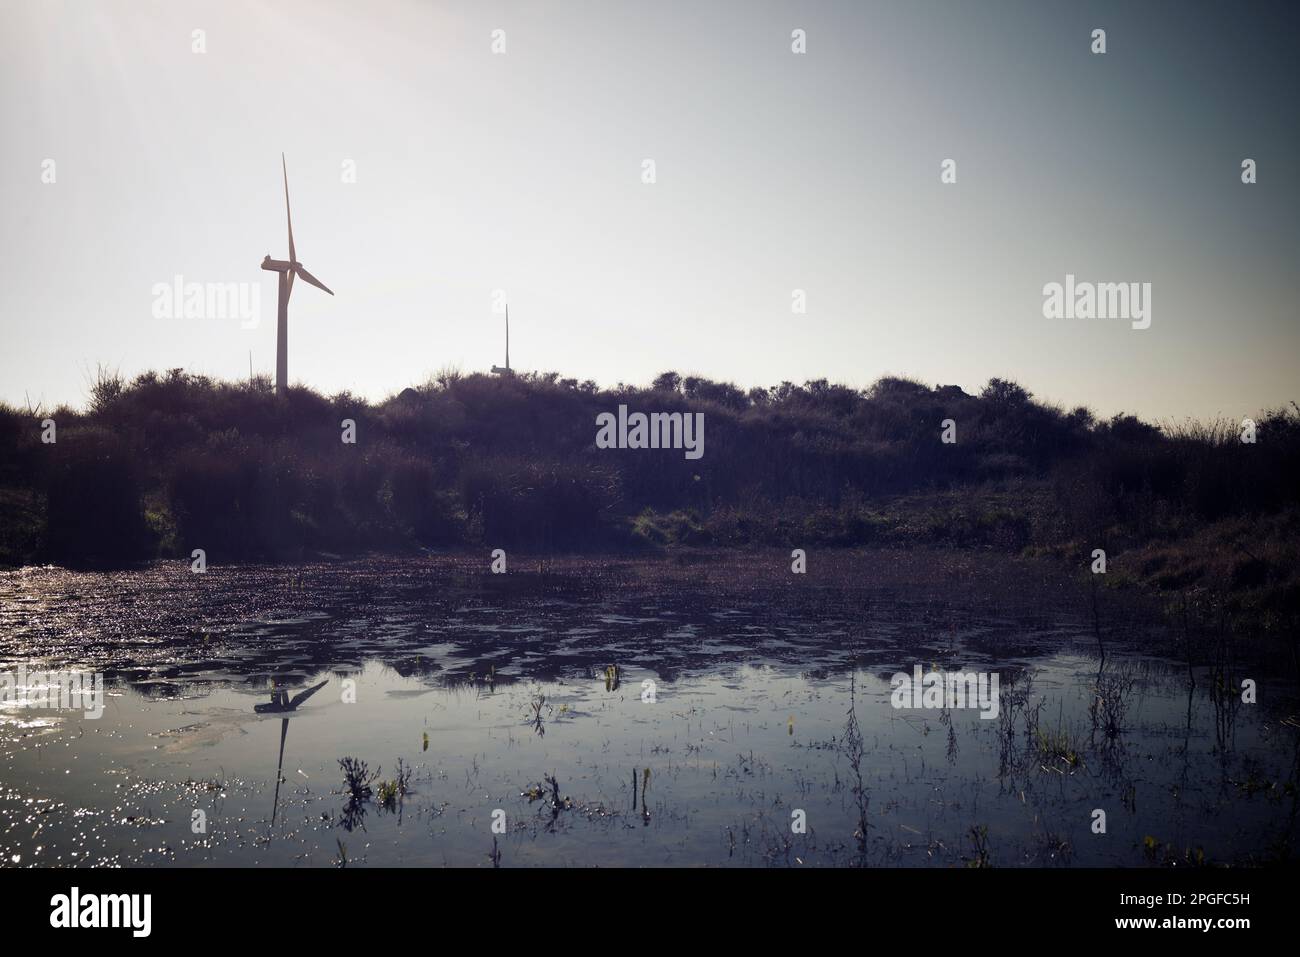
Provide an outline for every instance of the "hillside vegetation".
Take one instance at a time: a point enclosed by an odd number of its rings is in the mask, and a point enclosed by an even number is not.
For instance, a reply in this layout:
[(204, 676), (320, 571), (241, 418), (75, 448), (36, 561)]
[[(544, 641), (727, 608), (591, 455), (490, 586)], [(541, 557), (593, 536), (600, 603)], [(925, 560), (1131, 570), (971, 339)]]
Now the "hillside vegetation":
[[(475, 546), (549, 552), (748, 545), (811, 548), (919, 543), (1049, 553), (1085, 564), (1093, 548), (1106, 548), (1116, 571), (1160, 588), (1225, 587), (1270, 615), (1295, 615), (1300, 599), (1295, 548), (1299, 526), (1300, 409), (1262, 412), (1253, 444), (1241, 442), (1239, 422), (1156, 426), (1128, 415), (1098, 422), (1086, 408), (1068, 411), (1040, 402), (1014, 383), (994, 378), (978, 396), (891, 376), (862, 391), (820, 380), (744, 392), (732, 385), (665, 372), (650, 387), (601, 388), (551, 374), (503, 378), (449, 373), (374, 405), (345, 393), (328, 397), (298, 386), (279, 399), (265, 379), (230, 384), (174, 370), (125, 380), (102, 373), (84, 410), (0, 409), (0, 563), (116, 564), (205, 550), (209, 561), (292, 560), (307, 555)], [(679, 450), (598, 449), (595, 417), (622, 404), (631, 410), (704, 412), (704, 456), (691, 461)], [(42, 443), (42, 419), (55, 420), (57, 442)], [(356, 444), (341, 442), (343, 419), (356, 422)], [(940, 441), (945, 419), (955, 421), (956, 443)]]

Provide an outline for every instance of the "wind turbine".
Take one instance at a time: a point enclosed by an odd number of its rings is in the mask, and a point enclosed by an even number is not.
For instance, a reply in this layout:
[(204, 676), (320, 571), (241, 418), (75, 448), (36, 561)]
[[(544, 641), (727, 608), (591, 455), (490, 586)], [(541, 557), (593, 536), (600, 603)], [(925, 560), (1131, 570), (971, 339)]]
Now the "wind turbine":
[(510, 367), (509, 360), (509, 326), (508, 303), (505, 308), (506, 351), (505, 356), (505, 368), (493, 365), (490, 371), (495, 374), (506, 375), (512, 375), (513, 373)]
[(333, 296), (332, 291), (308, 272), (297, 259), (293, 236), (287, 179), (287, 166), (282, 152), (282, 168), (284, 176), (288, 230), (289, 261), (272, 260), (268, 252), (261, 265), (262, 270), (279, 272), (276, 368), (276, 393), (282, 396), (286, 394), (288, 382), (287, 371), (287, 308), (295, 274)]
[(282, 719), (277, 777), (273, 805), (272, 825), (274, 824), (278, 809), (278, 794), (282, 779), (283, 755), (289, 721), (288, 713), (293, 711), (313, 694), (328, 683), (327, 679), (301, 692), (290, 699), (286, 689), (272, 689), (271, 694), (271, 703), (254, 705), (254, 711), (258, 713), (283, 713), (287, 716)]

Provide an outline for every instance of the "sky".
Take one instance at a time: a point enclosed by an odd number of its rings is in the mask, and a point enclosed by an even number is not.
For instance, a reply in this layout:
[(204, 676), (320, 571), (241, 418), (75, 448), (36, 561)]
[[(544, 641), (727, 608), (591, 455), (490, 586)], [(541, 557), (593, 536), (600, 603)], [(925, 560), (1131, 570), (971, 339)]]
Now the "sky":
[[(0, 0), (0, 401), (81, 406), (99, 366), (127, 375), (176, 367), (234, 380), (275, 368), (275, 274), (258, 269), (263, 257), (288, 258), (280, 153), (286, 154), (298, 259), (336, 295), (297, 282), (289, 310), (290, 380), (380, 399), (448, 368), (481, 372), (504, 360), (502, 300), (510, 302), (512, 367), (600, 382), (646, 383), (665, 369), (753, 386), (823, 378), (861, 388), (889, 373), (976, 391), (992, 376), (1014, 379), (1044, 400), (1162, 421), (1250, 415), (1300, 398), (1300, 329), (1294, 280), (1300, 245), (1300, 4), (1161, 2), (846, 2), (531, 0), (524, 2)], [(1043, 287), (1076, 281), (1151, 283), (1151, 327), (1137, 330), (1125, 319), (1045, 318)], [(158, 292), (180, 276), (185, 284), (253, 283), (259, 318), (170, 315)], [(1256, 160), (1257, 183), (1242, 184), (1243, 159)], [(941, 182), (941, 163), (955, 160), (956, 183)], [(1093, 30), (1106, 30), (1106, 53), (1093, 53)], [(803, 30), (807, 52), (793, 53), (792, 31)]]

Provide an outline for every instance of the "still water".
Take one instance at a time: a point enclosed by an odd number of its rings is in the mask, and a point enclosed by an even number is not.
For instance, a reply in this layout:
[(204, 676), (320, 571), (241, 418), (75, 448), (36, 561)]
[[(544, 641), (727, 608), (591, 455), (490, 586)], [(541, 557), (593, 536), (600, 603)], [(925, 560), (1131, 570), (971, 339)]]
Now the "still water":
[[(98, 721), (73, 711), (0, 705), (0, 866), (1044, 866), (1254, 864), (1284, 859), (1296, 835), (1298, 739), (1293, 677), (1236, 647), (1197, 648), (1190, 669), (1179, 637), (1139, 602), (1104, 593), (1094, 614), (1087, 584), (1054, 568), (995, 556), (914, 551), (812, 555), (808, 575), (793, 576), (782, 552), (672, 559), (512, 560), (508, 575), (491, 575), (486, 556), (443, 556), (189, 571), (188, 561), (108, 574), (35, 567), (0, 574), (0, 671), (54, 667), (104, 673), (107, 697)], [(892, 708), (890, 676), (918, 667), (999, 675), (999, 714), (987, 720), (977, 710)], [(371, 794), (351, 795), (340, 760), (365, 762)], [(1257, 704), (1240, 703), (1242, 678), (1257, 682)]]

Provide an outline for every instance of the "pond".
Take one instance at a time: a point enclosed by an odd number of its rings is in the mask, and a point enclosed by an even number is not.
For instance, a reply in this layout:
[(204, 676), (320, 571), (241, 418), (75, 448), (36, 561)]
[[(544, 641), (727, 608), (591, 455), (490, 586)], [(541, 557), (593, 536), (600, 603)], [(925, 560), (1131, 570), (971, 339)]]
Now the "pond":
[[(912, 550), (813, 553), (799, 576), (783, 551), (549, 560), (511, 556), (507, 574), (492, 574), (488, 555), (434, 555), (281, 565), (211, 566), (193, 575), (188, 560), (111, 573), (33, 567), (0, 573), (0, 671), (60, 669), (102, 674), (106, 696), (99, 719), (75, 709), (0, 704), (0, 866), (1046, 866), (1256, 864), (1276, 860), (1296, 835), (1298, 743), (1293, 676), (1227, 641), (1195, 647), (1190, 668), (1181, 636), (1140, 600), (1104, 589), (1095, 606), (1089, 582), (1056, 566), (982, 553)], [(996, 675), (998, 707), (894, 707), (894, 674)], [(1242, 702), (1242, 680), (1255, 682), (1254, 703)]]

